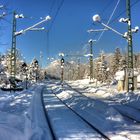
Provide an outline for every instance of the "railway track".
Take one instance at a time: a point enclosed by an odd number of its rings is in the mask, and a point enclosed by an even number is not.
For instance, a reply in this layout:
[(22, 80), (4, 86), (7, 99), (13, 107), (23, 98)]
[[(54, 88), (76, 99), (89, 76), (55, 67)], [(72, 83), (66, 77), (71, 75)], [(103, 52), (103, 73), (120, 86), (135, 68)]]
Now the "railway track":
[[(125, 112), (122, 111), (125, 111), (120, 108), (122, 107), (120, 107), (116, 105), (117, 106), (113, 105), (113, 106), (120, 114), (126, 118), (130, 119), (131, 121), (139, 124), (140, 122), (140, 117), (134, 114), (138, 113), (137, 114), (139, 113), (140, 115), (140, 109), (137, 108), (133, 106), (125, 104), (122, 103), (121, 105), (127, 109), (125, 110), (129, 110), (129, 109), (133, 111), (129, 113)], [(82, 92), (78, 90), (77, 89), (72, 87), (72, 86), (67, 83), (65, 83), (68, 87), (76, 92), (77, 92), (81, 95), (92, 100), (93, 98), (90, 97), (85, 95), (84, 93), (83, 95), (84, 91), (83, 89)], [(116, 101), (117, 100), (107, 99), (102, 99), (102, 101), (108, 103), (106, 101), (112, 102), (115, 103)]]
[[(86, 120), (74, 110), (71, 108), (65, 103), (54, 93), (48, 93), (47, 89), (46, 91), (45, 89), (42, 94), (42, 101), (44, 106), (44, 110), (46, 115), (47, 121), (49, 125), (52, 135), (54, 140), (59, 139), (67, 138), (67, 140), (69, 135), (69, 139), (79, 139), (88, 140), (92, 139), (103, 140), (111, 140), (100, 131)], [(72, 135), (77, 135), (77, 132), (80, 133), (81, 130), (84, 134), (82, 137), (78, 136), (72, 137)], [(65, 121), (70, 121), (68, 120), (66, 119), (70, 117), (71, 115), (72, 120), (71, 120), (72, 122), (70, 123), (65, 122)], [(59, 121), (61, 122), (56, 121), (54, 122), (55, 119), (60, 117), (63, 118)], [(57, 113), (51, 111), (52, 107)], [(52, 106), (57, 106), (58, 104), (58, 108), (56, 107), (53, 108)], [(76, 127), (77, 129), (75, 132), (73, 131)], [(80, 121), (80, 124), (75, 124), (78, 122), (79, 123)], [(57, 124), (61, 126), (56, 126), (56, 124)], [(73, 129), (68, 131), (67, 129), (71, 129)], [(79, 127), (77, 127), (77, 125), (81, 126)], [(62, 130), (62, 131), (60, 131), (60, 127)], [(66, 135), (64, 137), (64, 134), (68, 134)], [(63, 113), (63, 116), (60, 114)], [(65, 125), (63, 127), (61, 125)], [(67, 128), (66, 130), (65, 128), (66, 126)], [(59, 107), (61, 106), (62, 108)], [(56, 103), (57, 101), (57, 105)], [(63, 133), (62, 132), (63, 130)]]
[[(92, 120), (88, 119), (88, 112), (85, 112), (85, 110), (82, 112), (78, 112), (78, 111), (75, 107), (71, 106), (72, 103), (73, 105), (72, 100), (68, 103), (64, 101), (63, 100), (62, 98), (57, 95), (57, 91), (56, 93), (53, 93), (52, 89), (51, 91), (52, 92), (48, 94), (53, 94), (58, 101), (59, 99), (59, 103), (60, 101), (64, 106), (70, 110), (77, 116), (79, 116), (77, 117), (82, 119), (80, 120), (82, 120), (96, 131), (96, 133), (100, 134), (101, 135), (103, 139), (113, 139), (117, 137), (117, 138), (129, 140), (130, 139), (126, 136), (128, 135), (122, 134), (124, 135), (117, 133), (115, 133), (116, 129), (114, 132), (114, 129), (112, 133), (111, 131), (112, 134), (107, 133), (108, 129), (105, 133), (101, 126), (97, 126), (97, 123), (96, 123)], [(85, 98), (88, 98), (90, 101), (91, 103), (93, 99), (90, 98), (85, 96), (86, 95), (83, 95), (81, 96), (81, 93), (79, 97), (78, 95), (76, 98), (80, 98), (80, 96)], [(65, 92), (65, 84), (62, 88), (62, 92), (64, 90)], [(99, 115), (95, 114), (95, 116), (93, 116), (94, 119)], [(46, 109), (48, 113), (48, 110), (49, 104), (48, 107), (46, 105)], [(50, 91), (51, 87), (54, 85), (52, 84), (48, 90)], [(58, 84), (57, 82), (57, 86), (60, 86), (61, 88), (60, 83)], [(101, 120), (100, 119), (100, 118), (98, 119), (97, 117), (97, 121)], [(50, 119), (51, 124), (52, 126), (52, 123)], [(95, 109), (90, 108), (93, 110)], [(101, 114), (100, 114), (101, 116), (103, 115)], [(74, 89), (69, 89), (72, 90)], [(95, 125), (93, 124), (95, 123)]]
[(43, 101), (43, 96), (44, 88), (41, 93), (41, 101), (43, 109), (47, 123), (50, 131), (51, 139), (54, 140), (56, 139), (55, 135), (53, 131), (53, 129), (50, 122), (47, 112), (45, 108), (44, 99)]

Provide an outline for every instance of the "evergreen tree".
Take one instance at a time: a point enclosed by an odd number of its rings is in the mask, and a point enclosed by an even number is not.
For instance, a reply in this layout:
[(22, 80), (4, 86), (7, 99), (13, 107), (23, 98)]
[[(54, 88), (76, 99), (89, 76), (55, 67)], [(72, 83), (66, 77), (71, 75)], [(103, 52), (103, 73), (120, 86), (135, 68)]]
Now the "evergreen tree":
[(95, 77), (98, 81), (105, 82), (107, 79), (107, 62), (105, 60), (105, 56), (103, 52), (101, 53), (99, 58), (95, 64)]
[(37, 59), (33, 59), (33, 60), (30, 65), (29, 72), (30, 80), (37, 81), (39, 78), (39, 63)]
[(111, 72), (112, 76), (114, 76), (116, 72), (120, 69), (120, 62), (122, 58), (122, 56), (119, 48), (116, 48), (113, 58), (111, 65)]

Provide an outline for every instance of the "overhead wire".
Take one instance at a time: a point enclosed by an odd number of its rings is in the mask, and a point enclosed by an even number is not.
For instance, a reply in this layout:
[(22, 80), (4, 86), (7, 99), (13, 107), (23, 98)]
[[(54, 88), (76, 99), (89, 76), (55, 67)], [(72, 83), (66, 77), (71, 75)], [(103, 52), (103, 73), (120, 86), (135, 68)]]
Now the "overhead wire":
[(51, 23), (49, 27), (49, 29), (50, 31), (55, 21), (57, 16), (58, 16), (60, 10), (64, 2), (64, 0), (61, 0), (61, 2), (57, 9), (56, 13), (55, 14)]
[(0, 18), (10, 24), (12, 24), (12, 22), (4, 18)]
[[(123, 11), (117, 16), (113, 20), (109, 20), (109, 23), (108, 24), (111, 24), (113, 23), (122, 15), (126, 12), (126, 10)], [(130, 5), (130, 8), (131, 8), (136, 5), (137, 3), (140, 2), (140, 0), (136, 0), (135, 2)], [(99, 35), (98, 42), (101, 38), (103, 36), (103, 33), (100, 34), (100, 36)], [(110, 16), (111, 17), (111, 16)], [(111, 19), (111, 18), (110, 19)], [(104, 31), (103, 31), (104, 32)]]
[(112, 0), (108, 1), (108, 2), (105, 6), (99, 13), (101, 15), (103, 15), (108, 8), (113, 4)]
[[(102, 17), (104, 13), (105, 15), (105, 10), (106, 12), (108, 8), (113, 4), (112, 0), (111, 0), (109, 1), (108, 1), (106, 5), (104, 7), (99, 13), (99, 15), (102, 15)], [(95, 32), (92, 37), (93, 38), (97, 38), (98, 34), (99, 36), (98, 32)], [(92, 28), (93, 24), (94, 26), (97, 25), (92, 22), (89, 27), (89, 29)]]
[[(50, 31), (48, 26), (48, 29), (46, 33), (46, 39), (47, 43), (46, 41), (47, 45), (46, 43), (47, 49), (47, 54), (48, 56), (50, 52), (49, 51), (50, 46), (49, 48), (50, 44), (50, 39), (49, 41), (50, 37)], [(48, 9), (49, 13), (48, 11), (49, 15), (52, 15), (52, 11), (54, 7), (56, 0), (53, 0), (51, 4), (49, 11)], [(50, 22), (47, 24), (50, 25)]]
[[(4, 14), (5, 15), (1, 14), (3, 15), (0, 15), (0, 20), (3, 20), (10, 24), (11, 24), (13, 23), (5, 18), (6, 16), (7, 18), (7, 16), (12, 14), (14, 12), (11, 12), (12, 11), (8, 8), (6, 8), (6, 5), (1, 5), (4, 7), (0, 8), (0, 10), (2, 10)], [(10, 11), (10, 12), (6, 12), (9, 11)]]
[[(107, 23), (108, 23), (107, 25), (111, 24), (118, 19), (118, 17), (119, 17), (126, 12), (126, 10), (122, 11), (117, 17), (115, 17), (116, 18), (111, 21), (111, 18), (113, 17), (113, 14), (112, 13)], [(138, 2), (140, 2), (140, 0), (136, 0), (133, 4), (131, 4), (131, 6), (130, 6), (132, 8), (134, 5), (136, 5)], [(103, 36), (103, 34), (105, 31), (101, 32), (100, 36), (99, 36), (98, 41), (101, 39), (101, 37)], [(116, 11), (112, 12), (113, 13)], [(117, 3), (118, 3), (118, 2)], [(117, 5), (116, 5), (117, 6)], [(116, 7), (117, 8), (117, 7)]]
[[(123, 11), (110, 22), (111, 25), (113, 22), (114, 22), (122, 15), (127, 11), (125, 10)], [(131, 8), (137, 4), (139, 1), (140, 3), (140, 0), (136, 0), (135, 2), (130, 5), (130, 9)]]
[[(108, 25), (109, 24), (118, 6), (121, 0), (118, 0), (111, 14), (107, 23), (105, 24)], [(105, 31), (102, 31), (98, 39), (96, 40), (99, 41), (103, 35)], [(104, 29), (106, 29), (105, 27)]]
[[(46, 46), (46, 52), (45, 50), (46, 55), (44, 55), (42, 60), (40, 59), (42, 62), (40, 63), (44, 64), (43, 60), (44, 61), (45, 59), (46, 64), (47, 64), (46, 60), (47, 62), (47, 57), (49, 57), (49, 33), (48, 29), (46, 29), (44, 33), (45, 34), (41, 34), (43, 35), (42, 38), (43, 39), (45, 43), (44, 46)], [(57, 0), (51, 0), (53, 1), (48, 0), (47, 2), (47, 6), (49, 7), (46, 8), (49, 16), (51, 16), (51, 19), (52, 17), (51, 14), (52, 16), (52, 11), (54, 7), (54, 5), (56, 1)], [(48, 22), (47, 25), (47, 27), (49, 26), (50, 22)], [(49, 2), (51, 2), (50, 4), (49, 6)], [(43, 53), (43, 49), (41, 52)]]
[(51, 15), (53, 7), (54, 7), (56, 0), (53, 0), (49, 10), (49, 15)]
[[(48, 27), (47, 36), (47, 44), (49, 50), (50, 42), (50, 32), (55, 22), (57, 15), (58, 17), (59, 12), (61, 9), (63, 5), (64, 1), (65, 0), (61, 0), (61, 1), (57, 9), (56, 8), (56, 13), (54, 13), (54, 17), (52, 18), (52, 22), (50, 22), (50, 26)], [(55, 4), (56, 0), (54, 0), (52, 3), (51, 7), (50, 8), (49, 13), (51, 16), (53, 8)]]
[[(123, 11), (117, 16), (112, 20), (107, 20), (110, 22), (106, 25), (108, 25), (114, 23), (120, 16), (126, 12), (126, 10)], [(133, 3), (132, 3), (130, 7), (132, 8), (134, 6), (139, 2), (140, 2), (140, 0), (137, 0)], [(101, 33), (98, 39), (97, 40), (99, 41), (103, 35), (104, 31), (102, 32)], [(113, 14), (112, 17), (110, 15), (111, 18), (110, 19), (113, 17)]]

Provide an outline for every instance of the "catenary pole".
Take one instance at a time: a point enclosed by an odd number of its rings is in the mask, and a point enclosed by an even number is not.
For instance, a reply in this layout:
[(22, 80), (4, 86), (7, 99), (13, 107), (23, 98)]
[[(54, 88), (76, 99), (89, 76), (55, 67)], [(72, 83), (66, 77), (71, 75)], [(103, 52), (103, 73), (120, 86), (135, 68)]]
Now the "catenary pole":
[(132, 38), (132, 33), (131, 29), (132, 31), (131, 24), (131, 13), (130, 4), (130, 0), (126, 0), (127, 15), (128, 21), (128, 58), (127, 73), (127, 78), (128, 76), (127, 80), (128, 78), (127, 85), (127, 91), (130, 92), (128, 91), (133, 91), (134, 89), (134, 77), (133, 62), (133, 53)]
[(14, 10), (13, 15), (13, 26), (12, 37), (12, 41), (11, 54), (11, 58), (10, 62), (11, 66), (10, 74), (13, 81), (15, 82), (16, 68), (16, 38), (15, 34), (16, 30), (16, 18), (15, 17), (16, 13)]

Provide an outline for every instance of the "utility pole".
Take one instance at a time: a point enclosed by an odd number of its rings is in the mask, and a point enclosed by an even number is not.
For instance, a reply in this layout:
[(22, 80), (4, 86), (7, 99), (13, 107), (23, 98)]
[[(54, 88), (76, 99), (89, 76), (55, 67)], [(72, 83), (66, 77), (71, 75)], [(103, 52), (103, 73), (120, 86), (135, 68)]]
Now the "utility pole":
[(16, 30), (16, 21), (17, 23), (16, 19), (20, 18), (24, 18), (23, 14), (17, 15), (15, 11), (13, 13), (13, 24), (12, 39), (12, 43), (11, 52), (10, 67), (11, 67), (10, 69), (11, 81), (11, 85), (12, 85), (14, 89), (16, 89), (16, 85), (15, 81), (16, 77), (16, 36), (20, 35), (28, 31), (37, 31), (44, 30), (44, 28), (37, 28), (35, 27), (51, 19), (51, 18), (52, 17), (48, 16), (46, 18), (39, 22), (25, 29), (18, 32)]
[(102, 22), (100, 16), (98, 14), (93, 16), (93, 21), (96, 22), (100, 23), (102, 25), (106, 28), (112, 31), (126, 39), (128, 43), (128, 54), (127, 58), (128, 56), (127, 64), (126, 79), (126, 90), (129, 92), (134, 90), (134, 76), (133, 61), (133, 53), (132, 38), (132, 33), (137, 33), (139, 29), (139, 28), (137, 25), (133, 30), (131, 26), (132, 26), (131, 23), (131, 7), (130, 0), (126, 0), (126, 4), (127, 18), (120, 18), (119, 22), (127, 23), (128, 29), (128, 31), (123, 34), (119, 32), (111, 27), (107, 25)]
[(92, 51), (93, 40), (91, 39), (89, 40), (90, 50), (90, 82), (93, 78), (93, 49)]
[(11, 58), (10, 62), (11, 66), (10, 65), (11, 71), (10, 69), (11, 79), (14, 83), (15, 82), (16, 68), (16, 38), (15, 34), (16, 30), (16, 18), (15, 17), (16, 13), (14, 10), (13, 15), (13, 26), (12, 37), (12, 41), (11, 54)]
[(134, 89), (134, 77), (133, 62), (133, 52), (132, 39), (132, 35), (131, 20), (131, 13), (130, 4), (130, 0), (126, 0), (127, 13), (128, 23), (128, 58), (127, 73), (127, 78), (128, 76), (127, 80), (128, 78), (127, 85), (127, 89), (128, 93), (129, 91), (133, 91)]
[(63, 87), (64, 75), (64, 59), (62, 55), (61, 62), (61, 83)]

